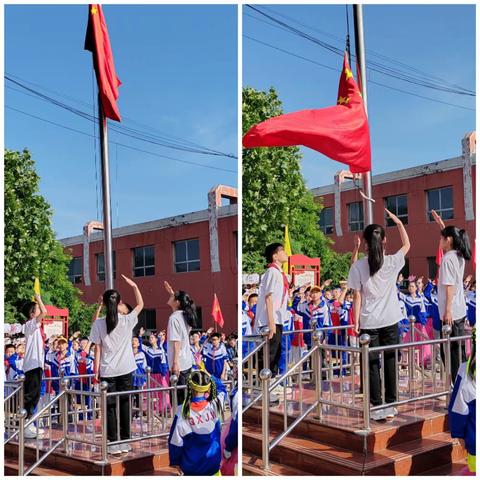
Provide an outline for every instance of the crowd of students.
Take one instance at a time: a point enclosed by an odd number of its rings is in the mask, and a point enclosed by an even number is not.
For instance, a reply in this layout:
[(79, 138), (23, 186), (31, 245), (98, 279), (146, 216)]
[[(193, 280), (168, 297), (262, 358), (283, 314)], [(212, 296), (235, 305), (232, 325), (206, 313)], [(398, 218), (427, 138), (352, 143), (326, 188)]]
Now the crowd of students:
[[(5, 381), (14, 381), (24, 375), (24, 399), (28, 419), (53, 396), (59, 393), (61, 376), (68, 376), (74, 390), (96, 389), (101, 380), (107, 383), (107, 391), (125, 391), (145, 388), (147, 383), (147, 366), (151, 369), (151, 388), (169, 386), (171, 374), (177, 375), (178, 385), (186, 387), (178, 390), (179, 409), (176, 413), (169, 439), (171, 465), (178, 467), (184, 474), (213, 474), (218, 472), (221, 464), (228, 471), (234, 468), (238, 457), (232, 458), (232, 452), (236, 449), (237, 421), (236, 375), (237, 335), (214, 332), (213, 328), (203, 331), (197, 329), (196, 306), (184, 291), (176, 292), (166, 283), (172, 314), (169, 319), (167, 331), (149, 332), (147, 344), (143, 340), (145, 331), (142, 327), (137, 333), (133, 333), (138, 321), (138, 316), (144, 305), (138, 286), (131, 280), (122, 276), (134, 291), (137, 304), (134, 308), (122, 302), (119, 291), (108, 289), (99, 300), (89, 337), (81, 337), (77, 331), (68, 339), (60, 335), (45, 338), (42, 321), (47, 312), (40, 295), (35, 295), (35, 301), (25, 303), (23, 311), (26, 321), (9, 326), (5, 339)], [(118, 413), (114, 401), (107, 402), (107, 435), (109, 441), (117, 441), (117, 432), (124, 443), (110, 446), (107, 453), (115, 455), (132, 451), (128, 442), (132, 422), (128, 396), (120, 396)], [(159, 411), (171, 408), (171, 397), (164, 391), (156, 391), (152, 396)], [(228, 435), (221, 441), (221, 412), (229, 399), (232, 414), (230, 424), (224, 431)], [(25, 437), (33, 439), (45, 432), (31, 423), (25, 430)], [(135, 416), (141, 412), (140, 393), (133, 397)], [(234, 382), (228, 399), (222, 381), (228, 378)], [(192, 451), (202, 452), (198, 461), (191, 463)], [(201, 428), (196, 428), (194, 418), (204, 415)], [(91, 397), (86, 396), (86, 408), (91, 409)], [(181, 438), (188, 444), (188, 449), (183, 448)], [(207, 435), (205, 430), (207, 423), (211, 428)], [(104, 308), (105, 316), (99, 316)], [(83, 420), (83, 411), (78, 418)]]

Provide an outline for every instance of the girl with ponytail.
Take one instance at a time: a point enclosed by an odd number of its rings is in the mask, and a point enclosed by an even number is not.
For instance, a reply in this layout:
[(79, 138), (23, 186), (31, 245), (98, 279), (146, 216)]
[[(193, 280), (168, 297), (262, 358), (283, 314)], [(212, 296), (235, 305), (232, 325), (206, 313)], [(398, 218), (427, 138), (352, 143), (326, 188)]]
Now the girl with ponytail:
[[(354, 290), (353, 308), (355, 332), (360, 335), (366, 332), (370, 337), (370, 347), (394, 345), (399, 343), (397, 324), (404, 318), (398, 301), (396, 280), (405, 263), (405, 256), (410, 248), (410, 242), (404, 226), (397, 216), (385, 209), (389, 217), (397, 226), (403, 246), (393, 255), (385, 255), (386, 241), (385, 228), (377, 224), (368, 225), (363, 233), (366, 257), (354, 262), (349, 270), (348, 287)], [(371, 354), (369, 359), (370, 399), (373, 406), (382, 405), (382, 389), (385, 389), (385, 408), (373, 411), (370, 417), (375, 420), (381, 420), (394, 417), (398, 413), (396, 408), (387, 405), (396, 402), (397, 390), (395, 366), (395, 351), (391, 350), (384, 353), (385, 380), (382, 386), (380, 379), (380, 363), (378, 353)]]
[[(467, 312), (463, 282), (465, 266), (465, 261), (471, 260), (471, 249), (468, 234), (463, 230), (451, 225), (446, 226), (440, 216), (433, 209), (431, 213), (440, 230), (440, 247), (444, 253), (441, 260), (438, 277), (438, 305), (440, 317), (444, 324), (450, 325), (452, 329), (450, 338), (461, 336), (465, 335), (465, 320)], [(460, 342), (451, 341), (451, 366), (452, 382), (454, 382), (459, 368), (459, 354)], [(466, 359), (464, 343), (461, 347), (461, 361), (465, 363)], [(444, 353), (442, 348), (442, 359), (444, 359)]]
[[(107, 381), (107, 392), (132, 390), (132, 374), (137, 368), (131, 344), (132, 331), (138, 322), (138, 316), (143, 308), (143, 300), (137, 285), (130, 279), (122, 275), (127, 284), (133, 288), (137, 306), (132, 309), (122, 302), (120, 293), (116, 290), (110, 289), (105, 291), (103, 295), (103, 306), (105, 310), (105, 316), (97, 319), (93, 323), (89, 339), (95, 346), (95, 377), (97, 381)], [(127, 440), (130, 436), (129, 396), (120, 396), (119, 401), (119, 412), (116, 408), (116, 402), (114, 398), (107, 403), (107, 434), (109, 442), (117, 441), (117, 417), (120, 416), (120, 439)], [(113, 445), (108, 447), (108, 453), (113, 454), (128, 453), (131, 449), (130, 445), (126, 442), (120, 445)]]
[[(177, 376), (178, 380), (178, 385), (186, 385), (186, 381), (193, 365), (193, 360), (190, 348), (190, 330), (197, 328), (198, 322), (196, 307), (194, 302), (185, 291), (179, 291), (175, 292), (168, 282), (164, 282), (164, 286), (169, 296), (167, 303), (172, 308), (172, 313), (169, 317), (167, 331), (167, 348), (168, 362), (171, 373)], [(184, 388), (178, 391), (178, 402), (182, 404), (185, 396)]]
[(179, 473), (184, 475), (207, 476), (218, 475), (222, 459), (221, 442), (221, 421), (223, 417), (223, 408), (226, 396), (226, 389), (221, 381), (202, 370), (193, 370), (187, 379), (187, 388), (184, 402), (178, 408), (170, 432), (168, 441), (170, 465), (178, 467)]

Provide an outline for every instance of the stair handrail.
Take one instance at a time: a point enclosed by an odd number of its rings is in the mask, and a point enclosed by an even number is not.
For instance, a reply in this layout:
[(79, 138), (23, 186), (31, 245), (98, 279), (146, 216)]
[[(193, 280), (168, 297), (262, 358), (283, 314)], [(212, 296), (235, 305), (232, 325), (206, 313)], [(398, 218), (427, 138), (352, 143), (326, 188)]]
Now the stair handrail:
[[(12, 428), (11, 420), (16, 418), (17, 412), (24, 407), (24, 386), (25, 376), (21, 374), (18, 379), (13, 381), (5, 382), (4, 387), (14, 389), (4, 397), (4, 422), (5, 432), (7, 432), (7, 439), (4, 438), (4, 446), (18, 435), (18, 430), (13, 426), (13, 434), (10, 435)], [(13, 402), (14, 405), (12, 409), (10, 407)]]

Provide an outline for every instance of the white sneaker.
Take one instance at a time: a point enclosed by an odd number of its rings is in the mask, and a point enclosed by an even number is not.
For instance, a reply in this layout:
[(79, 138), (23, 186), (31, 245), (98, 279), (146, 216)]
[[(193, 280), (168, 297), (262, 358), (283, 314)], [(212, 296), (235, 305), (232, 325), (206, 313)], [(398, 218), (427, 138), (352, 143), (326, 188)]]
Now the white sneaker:
[(25, 428), (24, 433), (24, 437), (28, 439), (33, 439), (37, 438), (37, 434), (36, 427), (32, 424)]
[(398, 410), (394, 407), (389, 407), (385, 409), (386, 411), (386, 418), (394, 418), (397, 414), (398, 416)]
[(122, 453), (119, 445), (110, 445), (112, 446), (108, 446), (107, 453), (113, 455), (119, 455)]
[(129, 443), (124, 443), (126, 444), (119, 445), (119, 450), (120, 448), (121, 453), (128, 453), (133, 450)]
[(376, 421), (385, 420), (386, 418), (386, 409), (382, 409), (371, 412), (370, 418)]

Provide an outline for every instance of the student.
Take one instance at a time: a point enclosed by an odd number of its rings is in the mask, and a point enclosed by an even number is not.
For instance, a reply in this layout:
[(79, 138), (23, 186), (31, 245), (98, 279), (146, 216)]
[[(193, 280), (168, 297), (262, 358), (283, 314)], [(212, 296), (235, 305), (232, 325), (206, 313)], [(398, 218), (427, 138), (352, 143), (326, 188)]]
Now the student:
[(191, 331), (190, 336), (190, 348), (192, 353), (193, 359), (193, 364), (201, 369), (204, 368), (202, 352), (203, 352), (203, 347), (205, 343), (208, 339), (210, 334), (213, 332), (214, 328), (211, 326), (203, 336), (200, 331)]
[[(245, 310), (242, 310), (242, 339), (244, 336), (248, 336), (252, 335), (252, 331), (251, 322), (250, 318)], [(254, 342), (250, 342), (245, 340), (242, 340), (242, 358), (248, 355), (249, 351), (254, 348)]]
[(458, 372), (449, 405), (448, 412), (449, 425), (452, 438), (458, 438), (463, 439), (465, 448), (468, 454), (466, 472), (461, 474), (475, 475), (476, 471), (476, 383), (475, 379), (476, 375), (476, 338), (475, 327), (472, 331), (472, 350), (468, 362), (461, 365)]
[[(175, 292), (168, 282), (164, 282), (165, 289), (169, 295), (168, 304), (173, 311), (169, 318), (167, 330), (168, 331), (167, 350), (168, 361), (171, 373), (177, 376), (178, 381), (177, 385), (181, 386), (186, 385), (186, 381), (193, 365), (192, 355), (190, 348), (189, 336), (192, 328), (197, 328), (197, 314), (195, 304), (186, 292), (182, 291)], [(182, 404), (185, 397), (185, 389), (179, 389), (177, 393), (178, 404)]]
[(236, 335), (232, 333), (232, 334), (228, 336), (226, 340), (226, 344), (227, 360), (230, 367), (231, 368), (233, 368), (233, 361), (238, 357), (237, 348), (237, 340)]
[[(131, 344), (132, 330), (138, 322), (138, 316), (144, 305), (142, 297), (137, 285), (130, 279), (122, 275), (127, 284), (132, 287), (136, 298), (137, 306), (128, 314), (128, 308), (122, 301), (119, 292), (113, 289), (104, 291), (103, 301), (106, 311), (105, 317), (99, 318), (93, 323), (89, 340), (95, 344), (95, 379), (107, 382), (107, 392), (115, 392), (127, 391), (132, 389), (132, 374), (137, 368)], [(119, 396), (119, 412), (117, 412), (116, 405), (117, 401), (115, 397), (109, 397), (107, 403), (107, 436), (109, 442), (117, 441), (117, 416), (119, 416), (120, 430), (120, 440), (130, 439), (130, 423), (129, 396)], [(108, 453), (115, 454), (128, 453), (131, 449), (130, 445), (126, 442), (120, 445), (112, 445), (108, 447)]]
[(207, 476), (218, 475), (220, 468), (222, 457), (220, 438), (221, 434), (221, 420), (226, 393), (225, 387), (220, 381), (212, 377), (206, 371), (193, 370), (186, 380), (188, 387), (184, 403), (178, 407), (170, 432), (168, 440), (170, 465), (178, 468), (180, 474), (186, 475)]
[[(79, 341), (79, 348), (75, 353), (77, 370), (78, 376), (89, 375), (94, 375), (94, 359), (89, 355), (90, 347), (90, 343), (87, 337), (82, 337)], [(76, 380), (75, 385), (75, 389), (86, 391), (90, 391), (92, 386), (91, 378), (83, 377)], [(91, 410), (92, 406), (92, 396), (84, 396), (84, 404), (87, 410)], [(77, 394), (77, 404), (81, 406), (81, 396)], [(87, 412), (87, 419), (92, 419), (92, 412)], [(79, 419), (83, 421), (83, 412), (79, 414)]]
[(238, 457), (238, 450), (237, 452), (238, 444), (238, 389), (236, 385), (230, 395), (230, 404), (231, 418), (227, 434), (225, 438), (224, 447), (224, 458), (227, 460), (222, 464), (221, 471), (222, 475), (228, 475), (232, 476), (235, 475), (235, 467)]
[[(133, 388), (137, 390), (141, 390), (145, 386), (146, 382), (146, 375), (147, 361), (145, 353), (139, 348), (141, 344), (141, 340), (137, 337), (134, 336), (132, 339), (132, 347), (136, 364), (136, 369), (133, 375)], [(134, 414), (134, 418), (138, 418), (142, 416), (140, 412), (142, 411), (141, 405), (140, 394), (138, 394), (133, 397), (134, 401), (134, 406), (139, 410)]]
[(221, 379), (225, 379), (228, 355), (224, 344), (220, 342), (221, 334), (216, 332), (210, 336), (210, 341), (205, 344), (203, 351), (203, 355), (205, 367), (209, 374)]
[[(255, 322), (255, 331), (259, 333), (260, 327), (269, 326), (269, 357), (267, 365), (274, 376), (278, 373), (281, 350), (281, 344), (283, 325), (288, 312), (289, 286), (288, 280), (282, 269), (284, 263), (288, 262), (288, 256), (284, 249), (283, 245), (279, 243), (273, 243), (266, 247), (264, 255), (268, 265), (266, 272), (262, 275), (256, 309)], [(264, 364), (263, 353), (263, 348), (259, 352), (259, 360), (260, 370)]]
[(468, 322), (471, 327), (474, 327), (476, 323), (476, 290), (472, 288), (466, 292), (467, 317)]
[[(24, 325), (25, 345), (25, 353), (23, 366), (23, 370), (25, 375), (24, 388), (24, 407), (27, 412), (27, 419), (31, 418), (40, 398), (40, 394), (44, 365), (45, 367), (44, 348), (45, 336), (43, 330), (42, 320), (47, 313), (46, 309), (39, 294), (34, 294), (35, 301), (26, 303), (23, 308), (23, 313), (27, 320)], [(25, 429), (25, 438), (36, 438), (37, 430), (33, 424)]]
[(10, 359), (15, 356), (15, 347), (13, 344), (9, 343), (5, 345), (4, 356), (5, 382), (14, 381), (15, 369), (11, 367)]
[[(354, 290), (354, 317), (355, 331), (360, 334), (367, 333), (370, 337), (370, 347), (393, 345), (398, 344), (398, 323), (403, 317), (398, 301), (396, 280), (405, 263), (405, 256), (410, 248), (410, 242), (406, 231), (401, 221), (392, 213), (386, 210), (389, 216), (397, 226), (401, 237), (402, 247), (393, 255), (385, 255), (386, 238), (384, 228), (377, 224), (368, 225), (363, 233), (366, 248), (369, 255), (357, 261), (350, 268), (348, 286)], [(385, 389), (385, 403), (392, 403), (396, 401), (397, 388), (395, 366), (395, 351), (385, 351), (384, 358), (385, 384), (381, 386), (380, 377), (380, 363), (379, 354), (370, 354), (369, 361), (370, 393), (370, 400), (373, 406), (382, 405), (382, 395), (381, 388)], [(393, 417), (398, 413), (395, 407), (388, 407), (372, 412), (371, 419), (380, 420)]]
[[(432, 209), (432, 216), (441, 229), (441, 239), (440, 246), (444, 252), (439, 269), (438, 282), (438, 296), (439, 314), (444, 324), (450, 325), (452, 329), (450, 339), (465, 335), (465, 321), (467, 310), (465, 299), (463, 282), (465, 266), (465, 261), (471, 259), (471, 252), (469, 238), (465, 230), (452, 226), (445, 227), (444, 222), (436, 212)], [(463, 344), (459, 353), (460, 343), (452, 340), (451, 345), (451, 379), (454, 383), (460, 363), (459, 358), (461, 352), (461, 362), (466, 361), (465, 349)], [(445, 356), (442, 348), (442, 358)]]

